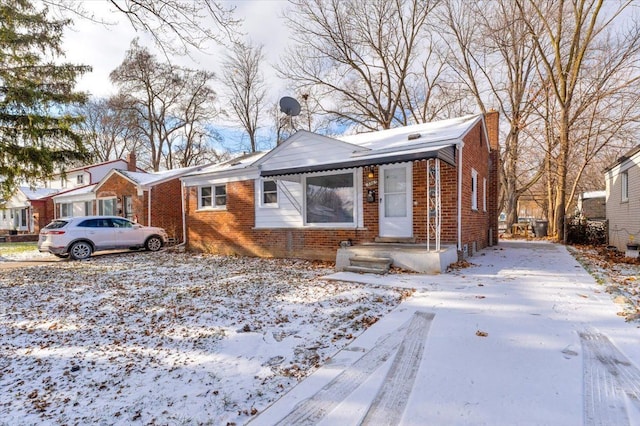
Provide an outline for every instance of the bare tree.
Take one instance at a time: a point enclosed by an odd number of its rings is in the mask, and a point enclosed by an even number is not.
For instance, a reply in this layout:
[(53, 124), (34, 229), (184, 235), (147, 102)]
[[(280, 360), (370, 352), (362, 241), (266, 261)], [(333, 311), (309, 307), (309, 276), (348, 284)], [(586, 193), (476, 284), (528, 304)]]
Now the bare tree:
[(509, 129), (504, 134), (501, 156), (501, 196), (500, 205), (507, 215), (507, 231), (518, 218), (518, 200), (543, 174), (542, 157), (533, 163), (525, 162), (522, 156), (527, 149), (528, 139), (523, 130), (530, 124), (531, 116), (540, 97), (538, 78), (536, 72), (536, 48), (529, 34), (529, 28), (520, 17), (520, 11), (511, 0), (498, 0), (488, 3), (478, 4), (462, 0), (447, 0), (438, 13), (444, 26), (444, 40), (449, 46), (448, 60), (483, 113), (492, 107), (498, 108)]
[[(110, 73), (111, 81), (118, 85), (121, 96), (125, 97), (129, 106), (135, 113), (138, 119), (137, 124), (144, 142), (143, 147), (148, 149), (149, 167), (157, 172), (164, 160), (167, 167), (173, 167), (173, 147), (178, 136), (187, 129), (181, 136), (186, 144), (200, 142), (200, 135), (190, 127), (197, 123), (202, 125), (212, 117), (215, 94), (209, 86), (214, 74), (203, 71), (195, 71), (159, 62), (146, 48), (142, 47), (134, 40), (122, 64)], [(183, 164), (189, 160), (183, 159), (179, 162)], [(187, 148), (182, 148), (182, 152), (189, 152)]]
[[(182, 69), (179, 87), (177, 88), (181, 94), (176, 109), (171, 113), (176, 116), (171, 120), (164, 121), (165, 133), (171, 135), (167, 142), (167, 152), (165, 156), (165, 164), (168, 169), (176, 167), (184, 167), (195, 165), (198, 160), (215, 156), (210, 142), (220, 136), (213, 132), (208, 131), (206, 127), (209, 122), (214, 119), (217, 113), (214, 103), (217, 96), (210, 85), (214, 74), (203, 71), (195, 71)], [(182, 129), (178, 132), (172, 132), (170, 128), (178, 123), (183, 123)]]
[[(640, 45), (640, 32), (637, 21), (627, 25), (615, 25), (621, 22), (621, 14), (633, 2), (609, 3), (603, 8), (604, 0), (567, 0), (551, 1), (517, 0), (516, 3), (530, 32), (538, 53), (540, 72), (548, 84), (553, 104), (549, 104), (556, 113), (552, 116), (553, 138), (557, 137), (557, 146), (553, 154), (554, 166), (555, 180), (555, 195), (550, 220), (553, 232), (560, 240), (564, 240), (564, 218), (570, 205), (568, 180), (571, 154), (576, 145), (573, 135), (578, 125), (584, 123), (583, 119), (600, 99), (635, 83), (639, 77), (637, 68)], [(524, 10), (534, 12), (527, 14)]]
[[(190, 49), (204, 50), (209, 41), (224, 44), (237, 38), (241, 21), (234, 16), (235, 7), (229, 7), (221, 2), (213, 0), (184, 1), (179, 0), (108, 0), (117, 12), (128, 20), (134, 29), (149, 34), (154, 40), (156, 44), (168, 57), (172, 54), (188, 54)], [(43, 0), (51, 9), (56, 10), (66, 16), (78, 16), (92, 21), (100, 25), (113, 25), (114, 21), (102, 16), (97, 16), (83, 5), (89, 0)]]
[[(396, 125), (408, 124), (412, 120), (425, 114), (406, 113), (402, 108), (415, 106), (407, 104), (406, 90), (410, 79), (421, 75), (418, 71), (424, 70), (418, 60), (426, 49), (424, 34), (426, 21), (438, 1), (400, 0), (374, 0), (365, 2), (356, 0), (289, 0), (293, 6), (286, 18), (289, 26), (296, 37), (297, 44), (285, 53), (278, 67), (279, 74), (286, 79), (301, 93), (308, 93), (314, 88), (322, 104), (323, 111), (337, 121), (355, 125), (364, 130), (386, 129)], [(423, 95), (422, 102), (428, 98)]]
[(121, 96), (115, 96), (110, 98), (93, 99), (77, 109), (77, 113), (84, 116), (86, 120), (78, 125), (79, 131), (85, 138), (85, 143), (91, 153), (93, 161), (101, 162), (124, 158), (128, 152), (136, 152), (139, 141), (139, 135), (136, 123), (136, 117), (126, 105), (126, 100)]
[(263, 46), (259, 45), (236, 43), (231, 52), (225, 59), (223, 77), (229, 99), (229, 103), (234, 113), (234, 120), (240, 124), (249, 137), (250, 151), (255, 153), (258, 149), (257, 134), (259, 126), (259, 121), (265, 106), (266, 87), (261, 69), (264, 61)]

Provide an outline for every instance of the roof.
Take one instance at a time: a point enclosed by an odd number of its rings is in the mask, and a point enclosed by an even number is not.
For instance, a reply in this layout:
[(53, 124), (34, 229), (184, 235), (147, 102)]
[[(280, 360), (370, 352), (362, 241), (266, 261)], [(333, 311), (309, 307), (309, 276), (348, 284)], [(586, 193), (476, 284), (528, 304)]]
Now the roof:
[(640, 153), (640, 145), (638, 145), (625, 153), (624, 155), (619, 158), (615, 162), (605, 169), (605, 173), (611, 170), (617, 166), (620, 165), (634, 157), (636, 154)]
[(268, 153), (269, 152), (256, 152), (254, 153), (244, 154), (240, 156), (223, 162), (195, 168), (192, 172), (185, 175), (186, 177), (203, 175), (245, 169), (251, 166)]
[(402, 150), (415, 145), (451, 140), (461, 139), (469, 130), (473, 126), (482, 118), (482, 115), (468, 115), (466, 116), (432, 122), (400, 127), (386, 130), (336, 137), (340, 140), (373, 150), (379, 150), (383, 149), (392, 150)]
[(590, 191), (582, 193), (580, 197), (582, 199), (602, 198), (606, 197), (606, 191), (604, 190), (599, 190), (597, 191)]
[(91, 184), (93, 185), (88, 185), (64, 191), (59, 192), (53, 197), (54, 199), (67, 198), (75, 197), (90, 194), (97, 185), (98, 184)]
[[(91, 164), (89, 165), (85, 165), (67, 170), (66, 169), (65, 173), (69, 174), (74, 172), (86, 170), (118, 162), (121, 162), (125, 164), (123, 165), (128, 165), (128, 161), (126, 159), (118, 158), (120, 159), (111, 160), (98, 163)], [(136, 167), (136, 169), (142, 171), (143, 169)]]
[[(344, 147), (327, 142), (324, 149), (315, 157), (298, 158), (298, 163), (283, 167), (282, 162), (269, 165), (268, 161), (261, 165), (261, 176), (275, 176), (289, 174), (305, 173), (363, 166), (368, 165), (377, 165), (431, 158), (439, 158), (450, 164), (455, 164), (455, 146), (462, 143), (464, 136), (478, 123), (483, 121), (483, 115), (469, 115), (467, 116), (373, 132), (337, 137), (332, 140), (336, 142), (348, 143), (353, 148), (345, 155), (341, 155), (336, 158), (335, 151)], [(284, 143), (273, 150), (269, 155), (275, 158), (289, 147)]]
[(28, 200), (37, 200), (41, 199), (46, 198), (58, 192), (60, 189), (44, 188), (37, 188), (23, 187), (19, 187), (20, 190), (25, 196)]
[(142, 186), (151, 186), (186, 174), (193, 170), (197, 170), (198, 166), (188, 167), (168, 170), (148, 173), (144, 172), (133, 172), (126, 170), (118, 170), (115, 172), (123, 175), (133, 182)]

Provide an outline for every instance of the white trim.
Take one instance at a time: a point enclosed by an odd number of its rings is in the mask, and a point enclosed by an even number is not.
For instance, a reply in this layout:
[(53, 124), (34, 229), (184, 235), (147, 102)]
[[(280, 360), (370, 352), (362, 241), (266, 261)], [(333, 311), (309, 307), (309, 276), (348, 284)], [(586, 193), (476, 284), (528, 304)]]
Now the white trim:
[(474, 211), (478, 211), (478, 173), (473, 167), (471, 170), (471, 209)]
[[(279, 207), (280, 196), (280, 192), (279, 186), (277, 180), (270, 178), (260, 178), (256, 179), (257, 187), (257, 191), (256, 192), (258, 196), (257, 204), (259, 208), (271, 209)], [(274, 203), (264, 203), (264, 182), (272, 182), (275, 184), (276, 202)], [(270, 191), (271, 193), (274, 191)]]
[(200, 175), (192, 177), (184, 177), (179, 179), (188, 187), (197, 187), (211, 185), (216, 185), (249, 180), (254, 180), (260, 178), (259, 171), (256, 169), (251, 170), (249, 174), (246, 169), (230, 172), (217, 172), (205, 175)]
[(486, 212), (487, 210), (487, 181), (486, 177), (484, 178), (483, 179), (483, 212)]
[(458, 147), (458, 158), (459, 162), (458, 167), (458, 211), (457, 213), (458, 217), (457, 230), (457, 247), (458, 251), (462, 251), (462, 191), (463, 165), (462, 160), (464, 143), (461, 143)]

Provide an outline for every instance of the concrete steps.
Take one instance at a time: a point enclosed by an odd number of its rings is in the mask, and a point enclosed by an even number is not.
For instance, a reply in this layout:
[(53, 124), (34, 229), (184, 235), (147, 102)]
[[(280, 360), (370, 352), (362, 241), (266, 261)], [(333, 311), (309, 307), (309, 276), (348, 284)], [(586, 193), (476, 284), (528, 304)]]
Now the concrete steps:
[(388, 273), (391, 265), (393, 263), (393, 259), (386, 257), (360, 256), (353, 256), (349, 258), (350, 265), (344, 268), (345, 271), (361, 273), (371, 273), (384, 275)]

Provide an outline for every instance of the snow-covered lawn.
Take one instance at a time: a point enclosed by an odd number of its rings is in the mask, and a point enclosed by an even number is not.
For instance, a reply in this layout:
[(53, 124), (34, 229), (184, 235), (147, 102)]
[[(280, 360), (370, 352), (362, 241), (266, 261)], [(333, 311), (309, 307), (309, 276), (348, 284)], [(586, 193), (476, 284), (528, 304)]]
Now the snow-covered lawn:
[[(294, 260), (275, 260), (235, 257), (204, 256), (173, 252), (143, 253), (97, 256), (82, 262), (65, 261), (20, 269), (0, 269), (0, 424), (213, 424), (217, 425), (245, 423), (349, 343), (356, 336), (412, 294), (411, 290), (326, 280), (319, 277), (333, 272), (330, 265)], [(29, 257), (29, 253), (3, 257), (0, 261)]]

